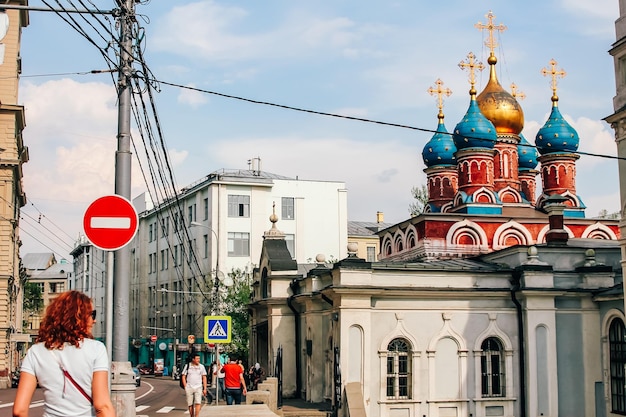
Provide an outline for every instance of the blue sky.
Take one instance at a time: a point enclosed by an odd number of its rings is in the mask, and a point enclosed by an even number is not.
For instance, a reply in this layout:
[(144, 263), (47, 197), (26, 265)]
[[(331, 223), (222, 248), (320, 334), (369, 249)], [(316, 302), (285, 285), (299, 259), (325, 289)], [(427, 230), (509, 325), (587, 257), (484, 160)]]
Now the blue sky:
[[(514, 82), (526, 97), (521, 102), (525, 116), (524, 136), (531, 141), (550, 113), (551, 81), (540, 74), (553, 57), (568, 75), (558, 83), (559, 109), (580, 134), (580, 151), (616, 155), (613, 131), (602, 119), (613, 112), (612, 99), (616, 92), (612, 57), (607, 52), (615, 41), (614, 22), (619, 14), (617, 0), (552, 0), (516, 2), (476, 1), (319, 1), (315, 2), (267, 0), (262, 2), (232, 1), (151, 0), (135, 7), (145, 31), (144, 56), (155, 79), (230, 95), (296, 107), (430, 129), (436, 129), (437, 101), (426, 92), (439, 77), (454, 93), (445, 100), (446, 126), (450, 132), (468, 109), (468, 75), (457, 66), (471, 51), (486, 65), (485, 34), (473, 27), (491, 10), (507, 30), (498, 35), (498, 77), (505, 89)], [(219, 168), (247, 168), (248, 159), (260, 156), (263, 170), (303, 179), (345, 181), (348, 189), (349, 220), (374, 221), (376, 212), (382, 210), (388, 223), (407, 219), (412, 187), (426, 182), (421, 152), (431, 133), (314, 115), (184, 90), (161, 84), (156, 103), (179, 189)], [(95, 198), (113, 193), (117, 122), (115, 93), (110, 74), (78, 74), (107, 67), (99, 51), (54, 13), (30, 12), (30, 24), (22, 32), (22, 74), (19, 101), (26, 109), (25, 145), (29, 146), (31, 159), (24, 167), (24, 185), (29, 203), (23, 210), (21, 254), (52, 251), (66, 258), (81, 228), (84, 211)], [(587, 205), (587, 218), (604, 209), (613, 212), (620, 209), (616, 160), (582, 156), (577, 165), (577, 191)], [(137, 164), (133, 168), (133, 197), (146, 189)], [(100, 9), (112, 9), (114, 0), (91, 0)], [(487, 70), (478, 75), (478, 92), (487, 84)], [(30, 6), (42, 6), (38, 0), (30, 0)], [(106, 46), (104, 39), (95, 39), (98, 46)]]

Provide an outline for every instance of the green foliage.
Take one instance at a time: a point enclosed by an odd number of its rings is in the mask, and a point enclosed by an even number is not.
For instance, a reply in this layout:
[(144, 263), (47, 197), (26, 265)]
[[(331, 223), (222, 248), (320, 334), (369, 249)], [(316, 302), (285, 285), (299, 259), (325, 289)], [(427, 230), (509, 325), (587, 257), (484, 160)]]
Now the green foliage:
[(233, 269), (228, 275), (233, 279), (233, 286), (226, 288), (223, 298), (224, 306), (223, 310), (224, 314), (231, 317), (232, 333), (231, 351), (236, 352), (244, 360), (248, 357), (249, 347), (249, 319), (248, 304), (251, 298), (252, 289), (251, 285), (252, 281), (251, 273), (246, 269)]
[(605, 209), (602, 209), (598, 214), (598, 216), (597, 217), (601, 219), (619, 219), (622, 217), (621, 216), (620, 212), (610, 213)]
[(35, 284), (30, 282), (26, 282), (24, 286), (24, 293), (23, 306), (23, 310), (31, 313), (39, 313), (43, 307), (43, 300), (42, 293), (39, 286)]
[(423, 213), (425, 209), (429, 199), (427, 186), (424, 183), (423, 185), (414, 187), (411, 190), (412, 195), (415, 200), (414, 202), (409, 204), (409, 212), (412, 217), (417, 216)]

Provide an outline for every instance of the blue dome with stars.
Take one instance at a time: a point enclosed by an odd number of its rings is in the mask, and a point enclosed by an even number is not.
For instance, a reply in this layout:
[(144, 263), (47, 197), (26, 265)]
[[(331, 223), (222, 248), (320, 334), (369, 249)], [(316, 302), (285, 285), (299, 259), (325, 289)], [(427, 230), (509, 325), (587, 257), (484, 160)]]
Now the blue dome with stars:
[(456, 125), (453, 136), (454, 142), (458, 150), (470, 148), (477, 148), (492, 149), (495, 145), (497, 138), (496, 130), (492, 122), (487, 119), (481, 112), (474, 96), (472, 97), (468, 110), (463, 118), (463, 120)]
[(579, 136), (575, 129), (563, 118), (555, 101), (550, 116), (542, 128), (538, 132), (535, 140), (538, 150), (542, 155), (552, 153), (571, 153), (577, 151), (579, 144)]
[(517, 147), (518, 151), (518, 170), (531, 170), (536, 168), (538, 161), (539, 154), (536, 147), (532, 146), (522, 134), (520, 134), (520, 141)]
[(422, 156), (425, 164), (427, 167), (440, 166), (448, 166), (456, 164), (455, 152), (457, 150), (451, 135), (448, 133), (443, 121), (443, 117), (440, 117), (436, 133), (432, 137), (426, 144), (422, 152)]

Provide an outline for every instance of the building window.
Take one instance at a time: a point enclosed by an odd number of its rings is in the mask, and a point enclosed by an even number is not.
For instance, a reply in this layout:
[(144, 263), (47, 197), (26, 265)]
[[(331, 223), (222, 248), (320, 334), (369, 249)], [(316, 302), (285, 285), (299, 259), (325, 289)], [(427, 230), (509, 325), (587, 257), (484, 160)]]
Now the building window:
[(167, 249), (163, 249), (165, 250), (161, 250), (161, 270), (167, 270), (169, 265), (168, 257), (169, 259), (169, 250)]
[(294, 199), (295, 198), (289, 197), (282, 197), (281, 211), (282, 219), (285, 220), (292, 220), (295, 218)]
[(496, 338), (492, 337), (483, 341), (481, 348), (481, 375), (482, 397), (501, 397), (505, 395), (505, 386), (504, 357), (504, 353), (501, 342)]
[(367, 262), (375, 262), (376, 260), (376, 248), (373, 246), (368, 246), (367, 249)]
[(295, 235), (293, 234), (285, 234), (285, 240), (287, 248), (288, 249), (292, 259), (295, 259)]
[(40, 294), (42, 294), (43, 295), (45, 291), (44, 288), (44, 283), (35, 283), (35, 285), (39, 290)]
[(162, 232), (162, 237), (164, 237), (168, 236), (169, 232), (169, 215), (161, 220)]
[(612, 320), (609, 330), (610, 364), (611, 404), (612, 413), (626, 414), (626, 391), (625, 387), (626, 381), (625, 369), (626, 365), (626, 350), (625, 329), (623, 321), (618, 318)]
[(204, 220), (208, 220), (209, 212), (209, 205), (208, 198), (205, 198), (203, 201), (204, 205), (203, 209), (204, 215)]
[(154, 241), (153, 240), (153, 225), (151, 224), (149, 224), (149, 235), (148, 242)]
[(203, 256), (205, 259), (208, 258), (209, 250), (209, 245), (208, 236), (206, 233), (203, 237), (204, 247)]
[(391, 341), (388, 346), (387, 351), (387, 397), (389, 399), (411, 399), (411, 351), (409, 343), (404, 339), (399, 338)]
[(190, 223), (196, 221), (196, 204), (193, 204), (188, 207), (188, 222)]
[(64, 283), (50, 283), (50, 293), (60, 293), (65, 291), (65, 287)]
[(249, 233), (239, 232), (228, 232), (228, 256), (250, 256), (249, 243)]
[(228, 217), (249, 217), (250, 201), (250, 196), (242, 195), (228, 195)]

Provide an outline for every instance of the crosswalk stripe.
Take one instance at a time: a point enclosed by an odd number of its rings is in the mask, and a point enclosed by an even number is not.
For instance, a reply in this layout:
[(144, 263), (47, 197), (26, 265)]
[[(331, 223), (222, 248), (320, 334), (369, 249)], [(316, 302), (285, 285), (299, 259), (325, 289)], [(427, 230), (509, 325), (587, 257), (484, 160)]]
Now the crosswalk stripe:
[(149, 405), (139, 405), (141, 406), (136, 406), (136, 412), (139, 412), (144, 410), (150, 407)]
[(171, 406), (167, 406), (162, 408), (155, 412), (158, 413), (168, 413), (174, 409), (176, 407)]

